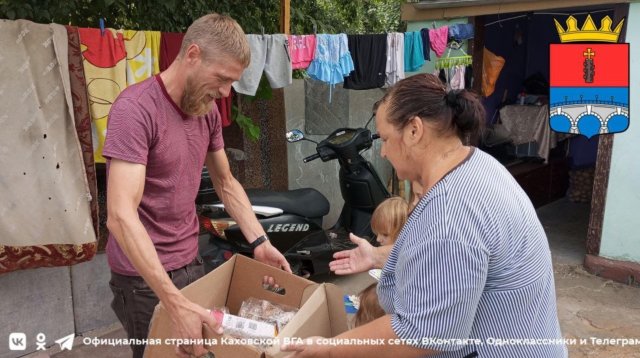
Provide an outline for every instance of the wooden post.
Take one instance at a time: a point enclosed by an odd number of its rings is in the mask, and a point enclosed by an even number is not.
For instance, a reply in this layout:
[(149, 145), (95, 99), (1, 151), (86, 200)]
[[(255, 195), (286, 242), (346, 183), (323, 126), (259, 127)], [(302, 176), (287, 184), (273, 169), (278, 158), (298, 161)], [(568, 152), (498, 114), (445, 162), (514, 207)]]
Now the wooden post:
[(473, 58), (472, 62), (473, 74), (473, 88), (478, 94), (483, 95), (482, 90), (483, 64), (484, 47), (485, 29), (485, 16), (476, 16), (472, 18), (474, 26), (474, 39), (469, 41), (471, 48), (469, 52), (472, 53)]
[(281, 8), (280, 25), (282, 33), (288, 35), (290, 34), (290, 0), (281, 0)]
[[(597, 156), (593, 190), (591, 205), (590, 220), (587, 235), (587, 254), (598, 256), (600, 251), (600, 247), (604, 220), (604, 215), (611, 162), (612, 151), (614, 136), (609, 134), (599, 136)], [(614, 6), (614, 24), (618, 24), (623, 18), (628, 18), (629, 8), (629, 4), (618, 4)], [(626, 30), (627, 26), (626, 23), (619, 37), (619, 43), (624, 43), (626, 38)]]
[[(285, 160), (280, 164), (280, 168), (275, 170), (279, 173), (276, 175), (271, 175), (276, 179), (280, 179), (278, 181), (279, 185), (273, 186), (273, 189), (280, 190), (285, 190), (289, 189), (288, 174), (287, 145), (286, 141), (280, 140), (282, 134), (286, 129), (285, 93), (284, 89), (276, 89), (274, 92), (274, 102), (276, 108), (281, 108), (281, 117), (274, 123), (268, 126), (274, 128), (277, 135), (280, 145), (275, 145), (275, 149)], [(280, 29), (283, 34), (290, 35), (290, 22), (291, 18), (290, 13), (290, 0), (280, 0)], [(273, 170), (273, 168), (269, 168), (269, 170)]]

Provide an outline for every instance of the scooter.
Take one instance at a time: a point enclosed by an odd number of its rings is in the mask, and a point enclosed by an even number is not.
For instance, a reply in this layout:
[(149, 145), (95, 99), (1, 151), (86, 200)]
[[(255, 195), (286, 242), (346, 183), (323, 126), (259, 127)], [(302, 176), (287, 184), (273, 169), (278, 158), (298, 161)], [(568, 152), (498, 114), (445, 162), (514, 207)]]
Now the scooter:
[[(370, 148), (378, 135), (365, 128), (342, 128), (336, 130), (319, 143), (304, 137), (304, 133), (296, 129), (286, 133), (287, 142), (292, 143), (304, 140), (316, 143), (316, 153), (303, 159), (304, 164), (318, 158), (325, 162), (337, 159), (340, 165), (339, 179), (344, 205), (338, 220), (332, 228), (323, 231), (323, 217), (329, 213), (330, 204), (324, 195), (311, 187), (282, 192), (248, 189), (247, 194), (253, 210), (268, 236), (272, 245), (282, 252), (296, 274), (307, 277), (328, 272), (333, 253), (355, 247), (349, 238), (349, 233), (366, 238), (375, 246), (375, 239), (370, 227), (371, 215), (379, 203), (391, 196), (371, 164), (360, 153)], [(200, 245), (200, 253), (208, 272), (238, 253), (251, 256), (252, 252), (239, 227), (224, 209), (224, 205), (217, 197), (205, 168), (202, 177), (201, 186), (196, 202), (201, 208), (200, 225), (210, 236), (204, 245)]]

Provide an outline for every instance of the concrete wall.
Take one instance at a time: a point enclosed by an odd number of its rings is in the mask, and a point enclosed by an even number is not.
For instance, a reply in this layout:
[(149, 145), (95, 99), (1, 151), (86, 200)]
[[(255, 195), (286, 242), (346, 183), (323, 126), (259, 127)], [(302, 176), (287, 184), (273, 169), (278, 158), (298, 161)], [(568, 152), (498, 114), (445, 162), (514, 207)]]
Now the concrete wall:
[(630, 106), (634, 111), (631, 112), (631, 124), (627, 131), (619, 134), (615, 134), (608, 185), (604, 221), (601, 242), (600, 255), (611, 259), (636, 262), (640, 262), (640, 235), (638, 231), (638, 226), (640, 202), (640, 167), (637, 156), (640, 146), (640, 129), (638, 121), (640, 120), (640, 100), (637, 95), (640, 91), (640, 49), (637, 45), (640, 41), (640, 3), (631, 3), (629, 11), (629, 16), (627, 20), (626, 42), (630, 43), (631, 59), (630, 68), (631, 86), (630, 90), (632, 95)]
[[(287, 150), (288, 158), (289, 188), (294, 189), (308, 187), (315, 188), (327, 197), (331, 205), (330, 213), (324, 219), (324, 228), (332, 226), (337, 219), (344, 202), (341, 196), (338, 178), (339, 165), (337, 161), (324, 162), (317, 160), (303, 164), (302, 159), (307, 156), (315, 153), (315, 144), (307, 141), (302, 141), (295, 143), (290, 143)], [(379, 89), (360, 91), (351, 90), (348, 94), (349, 117), (346, 123), (350, 127), (363, 127), (370, 118), (373, 104), (383, 96), (385, 90)], [(304, 130), (306, 118), (305, 113), (305, 80), (294, 80), (293, 84), (285, 88), (285, 100), (286, 126), (287, 130), (296, 129)], [(379, 141), (375, 141), (374, 146), (362, 155), (372, 162), (383, 182), (387, 183), (391, 175), (391, 168), (388, 162), (379, 156)], [(326, 135), (305, 135), (309, 138), (318, 141), (324, 139)], [(375, 132), (375, 124), (373, 120), (368, 127)], [(328, 97), (324, 100), (328, 102)]]
[[(0, 358), (18, 357), (36, 350), (36, 334), (43, 333), (46, 337), (47, 346), (53, 345), (55, 340), (73, 333), (80, 334), (113, 324), (118, 320), (110, 307), (112, 295), (108, 286), (109, 272), (105, 254), (98, 254), (93, 260), (69, 267), (43, 268), (19, 271), (0, 275), (0, 316), (2, 320), (0, 327)], [(13, 332), (22, 332), (27, 335), (27, 351), (10, 351), (7, 343), (9, 335)]]

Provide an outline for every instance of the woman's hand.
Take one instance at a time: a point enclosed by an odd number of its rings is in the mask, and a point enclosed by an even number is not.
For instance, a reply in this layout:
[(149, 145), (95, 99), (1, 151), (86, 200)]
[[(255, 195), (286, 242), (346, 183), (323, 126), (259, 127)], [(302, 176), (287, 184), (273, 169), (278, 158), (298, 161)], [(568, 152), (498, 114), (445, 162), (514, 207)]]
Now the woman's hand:
[(332, 271), (339, 275), (345, 275), (363, 272), (368, 270), (374, 268), (375, 257), (375, 249), (368, 241), (353, 234), (350, 234), (350, 240), (358, 246), (353, 249), (338, 252), (334, 254), (334, 260), (329, 263), (330, 269)]

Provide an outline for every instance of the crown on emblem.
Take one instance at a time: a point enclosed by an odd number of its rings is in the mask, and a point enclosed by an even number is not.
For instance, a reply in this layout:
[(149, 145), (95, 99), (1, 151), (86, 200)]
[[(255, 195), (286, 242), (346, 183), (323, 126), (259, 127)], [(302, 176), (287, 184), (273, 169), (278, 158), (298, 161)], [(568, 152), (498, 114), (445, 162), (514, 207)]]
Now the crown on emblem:
[(597, 29), (591, 16), (589, 14), (581, 29), (578, 29), (577, 23), (577, 19), (571, 16), (566, 20), (567, 27), (566, 31), (559, 22), (555, 18), (554, 21), (562, 43), (571, 42), (606, 42), (617, 43), (624, 21), (622, 19), (613, 31), (611, 27), (613, 23), (612, 19), (608, 16), (606, 16), (602, 19), (600, 29)]

